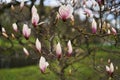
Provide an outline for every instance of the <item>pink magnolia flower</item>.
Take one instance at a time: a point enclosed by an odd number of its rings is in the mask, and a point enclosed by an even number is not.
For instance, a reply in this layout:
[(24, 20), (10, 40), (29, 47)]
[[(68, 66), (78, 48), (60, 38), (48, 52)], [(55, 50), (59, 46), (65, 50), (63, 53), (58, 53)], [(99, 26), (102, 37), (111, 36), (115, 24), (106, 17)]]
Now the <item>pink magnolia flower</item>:
[(110, 67), (106, 65), (106, 70), (108, 74), (108, 75), (112, 77), (113, 76), (114, 68), (113, 63), (110, 63)]
[(62, 55), (62, 51), (60, 43), (58, 41), (58, 44), (56, 46), (56, 54), (58, 58), (59, 59), (60, 59)]
[(28, 40), (31, 33), (31, 30), (26, 23), (25, 25), (24, 23), (23, 27), (22, 32), (25, 38)]
[(39, 67), (42, 73), (44, 73), (46, 69), (49, 65), (48, 61), (47, 63), (46, 60), (42, 55), (39, 62)]
[(37, 37), (36, 42), (37, 43), (35, 43), (37, 51), (41, 52), (41, 43)]
[(18, 32), (18, 28), (16, 23), (13, 23), (12, 26), (14, 31), (17, 32)]
[(95, 20), (93, 18), (92, 25), (92, 33), (96, 33), (97, 31), (97, 24)]
[(39, 17), (38, 13), (33, 13), (32, 16), (32, 23), (34, 26), (35, 28), (37, 26), (39, 21)]
[(39, 13), (38, 15), (37, 10), (34, 5), (32, 8), (32, 23), (34, 26), (35, 28), (38, 24), (39, 20)]
[(59, 17), (57, 18), (63, 19), (61, 20), (65, 21), (69, 18), (72, 18), (70, 19), (74, 21), (73, 14), (72, 16), (73, 11), (73, 7), (70, 5), (63, 5), (59, 8), (59, 12), (57, 16)]
[(23, 50), (26, 56), (29, 56), (29, 54), (28, 50), (24, 47), (23, 46)]
[(69, 40), (67, 44), (68, 50), (68, 54), (66, 55), (70, 56), (71, 55), (73, 51), (71, 41)]

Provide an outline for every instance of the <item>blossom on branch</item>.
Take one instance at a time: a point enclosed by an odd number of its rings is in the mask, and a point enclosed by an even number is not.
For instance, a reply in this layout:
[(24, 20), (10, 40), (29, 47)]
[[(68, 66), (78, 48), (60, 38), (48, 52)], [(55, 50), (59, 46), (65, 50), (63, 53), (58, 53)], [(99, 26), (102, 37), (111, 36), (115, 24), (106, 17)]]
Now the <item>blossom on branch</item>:
[(106, 65), (106, 70), (109, 76), (112, 77), (113, 76), (114, 68), (113, 63), (110, 63), (110, 67)]
[(97, 31), (97, 24), (95, 20), (93, 18), (92, 25), (92, 33), (96, 33)]
[(39, 67), (42, 73), (44, 73), (46, 69), (49, 65), (49, 64), (43, 56), (42, 55), (39, 61)]
[(18, 32), (18, 28), (16, 23), (13, 23), (12, 26), (14, 31), (17, 32)]
[(71, 55), (73, 51), (71, 41), (69, 40), (67, 44), (68, 50), (68, 51), (67, 55), (70, 56), (71, 56)]
[(25, 25), (24, 23), (23, 27), (22, 32), (24, 36), (26, 39), (27, 40), (28, 40), (31, 33), (31, 30), (26, 23)]
[(65, 21), (70, 18), (73, 22), (74, 21), (73, 12), (73, 7), (72, 6), (68, 4), (69, 5), (61, 5), (59, 9), (59, 11), (57, 15), (57, 17), (63, 20), (64, 21)]
[(58, 41), (58, 44), (56, 46), (56, 54), (58, 59), (60, 59), (62, 55), (62, 49), (60, 43)]
[(116, 29), (112, 27), (111, 30), (111, 31), (115, 36), (117, 33)]
[(35, 45), (38, 52), (40, 53), (41, 51), (41, 43), (37, 37)]
[(31, 13), (32, 11), (32, 23), (35, 28), (38, 24), (39, 20), (39, 13), (38, 15), (37, 10), (35, 6), (33, 6), (32, 9)]

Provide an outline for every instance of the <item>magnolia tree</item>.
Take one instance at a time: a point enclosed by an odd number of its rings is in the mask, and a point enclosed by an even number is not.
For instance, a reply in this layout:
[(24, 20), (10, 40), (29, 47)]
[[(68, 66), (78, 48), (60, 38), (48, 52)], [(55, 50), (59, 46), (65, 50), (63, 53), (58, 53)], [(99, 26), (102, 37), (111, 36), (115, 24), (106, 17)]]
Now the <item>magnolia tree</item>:
[[(14, 31), (9, 34), (7, 33), (7, 29), (5, 29), (3, 25), (2, 28), (2, 35), (6, 38), (10, 40), (15, 39), (19, 42), (19, 44), (23, 46), (23, 50), (26, 56), (32, 56), (33, 53), (37, 53), (37, 57), (35, 58), (39, 58), (39, 68), (41, 72), (44, 76), (46, 72), (47, 74), (47, 68), (58, 76), (59, 76), (60, 80), (66, 80), (65, 71), (68, 67), (72, 66), (73, 64), (82, 60), (91, 55), (93, 55), (93, 62), (95, 70), (106, 75), (105, 80), (110, 79), (118, 80), (119, 78), (117, 74), (115, 73), (116, 71), (114, 64), (111, 60), (108, 60), (108, 64), (103, 64), (98, 69), (95, 60), (95, 55), (98, 50), (110, 51), (96, 45), (95, 44), (111, 45), (115, 45), (117, 47), (119, 44), (119, 40), (120, 18), (120, 0), (56, 0), (56, 5), (52, 7), (51, 12), (47, 12), (47, 18), (44, 14), (40, 14), (43, 9), (43, 13), (45, 8), (41, 7), (39, 10), (38, 6), (34, 5), (35, 0), (31, 0), (31, 4), (29, 5), (26, 4), (27, 1), (22, 0), (20, 3), (16, 3), (20, 6), (18, 8), (15, 3), (14, 5), (12, 1), (10, 5), (11, 7), (11, 13), (15, 13), (19, 16), (22, 12), (22, 21), (20, 21), (17, 17), (14, 23), (13, 21), (12, 27)], [(24, 11), (25, 8), (29, 8), (30, 15), (25, 15), (23, 14), (27, 11)], [(74, 71), (74, 68), (73, 68), (69, 70), (69, 74), (72, 74), (72, 71)], [(22, 42), (21, 38), (26, 40), (28, 42), (26, 43)], [(35, 39), (35, 42), (31, 41), (31, 39)], [(24, 17), (29, 16), (28, 20)], [(13, 14), (13, 18), (16, 17)], [(27, 47), (28, 46), (30, 47), (28, 50)], [(82, 49), (81, 46), (85, 46)], [(31, 53), (30, 49), (33, 51)]]

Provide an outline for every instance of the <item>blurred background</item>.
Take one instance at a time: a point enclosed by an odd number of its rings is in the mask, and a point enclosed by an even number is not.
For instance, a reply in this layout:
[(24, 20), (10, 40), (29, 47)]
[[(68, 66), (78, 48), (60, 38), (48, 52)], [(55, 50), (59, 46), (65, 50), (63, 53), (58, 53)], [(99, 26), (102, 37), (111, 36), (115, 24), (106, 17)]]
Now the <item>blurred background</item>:
[[(120, 64), (120, 45), (119, 28), (115, 28), (119, 34), (115, 35), (106, 36), (105, 31), (99, 37), (99, 33), (98, 35), (91, 34), (91, 32), (90, 23), (85, 21), (80, 21), (79, 16), (79, 15), (74, 14), (75, 16), (75, 27), (71, 26), (72, 25), (70, 21), (69, 20), (65, 22), (64, 22), (60, 20), (56, 23), (55, 22), (56, 17), (60, 4), (58, 1), (52, 0), (23, 0), (25, 1), (25, 5), (21, 10), (20, 7), (21, 0), (0, 0), (0, 80), (30, 80), (28, 79), (35, 80), (59, 80), (59, 76), (54, 71), (54, 70), (48, 68), (45, 74), (42, 74), (40, 70), (38, 65), (39, 63), (40, 54), (35, 50), (35, 41), (37, 36), (43, 44), (42, 46), (44, 53), (49, 54), (49, 50), (46, 50), (50, 47), (49, 38), (50, 40), (53, 35), (54, 37), (53, 43), (55, 44), (59, 41), (61, 41), (63, 50), (66, 50), (66, 47), (64, 47), (69, 39), (71, 40), (73, 45), (74, 53), (72, 58), (73, 60), (79, 56), (80, 59), (76, 60), (65, 69), (65, 74), (66, 80), (107, 80), (108, 76), (106, 71), (105, 66), (112, 62), (114, 66), (115, 71), (114, 74), (114, 78), (108, 79), (111, 80), (120, 80), (120, 68), (119, 70)], [(45, 22), (46, 24), (39, 25), (35, 30), (31, 22), (31, 9), (33, 5), (35, 5), (38, 11), (40, 17), (40, 21), (38, 22)], [(22, 32), (22, 28), (24, 23), (29, 25), (28, 26), (32, 29), (32, 33), (29, 40), (27, 40), (23, 37)], [(52, 64), (51, 66), (59, 71), (58, 62), (50, 56), (51, 60), (47, 59), (48, 62)], [(18, 26), (18, 33), (14, 32), (14, 31), (11, 24), (16, 23)], [(30, 56), (26, 56), (23, 51), (23, 47), (27, 48), (30, 54)], [(2, 30), (3, 26), (5, 28), (7, 36), (3, 35)], [(118, 18), (117, 18), (120, 25), (120, 14), (118, 14)], [(53, 62), (52, 59), (56, 61)], [(107, 24), (103, 24), (103, 26), (105, 25)], [(53, 47), (54, 49), (54, 44)]]

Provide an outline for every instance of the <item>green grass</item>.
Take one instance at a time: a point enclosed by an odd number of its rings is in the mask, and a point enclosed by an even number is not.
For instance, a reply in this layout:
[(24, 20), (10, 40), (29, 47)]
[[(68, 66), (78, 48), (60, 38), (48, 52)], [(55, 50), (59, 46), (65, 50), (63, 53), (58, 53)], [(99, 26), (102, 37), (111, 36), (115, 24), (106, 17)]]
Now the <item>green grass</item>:
[[(41, 74), (41, 73), (38, 67), (34, 66), (30, 66), (28, 67), (21, 68), (7, 69), (1, 69), (0, 72), (0, 80), (58, 80), (57, 75), (56, 77), (53, 73), (48, 70), (47, 69), (46, 74)], [(93, 75), (94, 71), (88, 67), (84, 66), (86, 65), (81, 65), (78, 70), (77, 73), (73, 71), (72, 70), (72, 74), (70, 76), (68, 71), (70, 70), (66, 70), (66, 75), (67, 79), (72, 80), (74, 79), (72, 78), (77, 78), (73, 80), (81, 80), (86, 79), (87, 80), (88, 77), (89, 79), (90, 75), (92, 77), (93, 76), (92, 73)], [(75, 64), (78, 65), (80, 64)], [(76, 79), (79, 78), (81, 79)], [(86, 77), (84, 77), (85, 75)]]
[(19, 68), (9, 69), (1, 69), (0, 72), (0, 80), (51, 80), (52, 77), (52, 80), (56, 80), (55, 74), (54, 76), (53, 73), (47, 71), (46, 74), (41, 74), (40, 70), (39, 70), (38, 66), (30, 66), (28, 67)]

